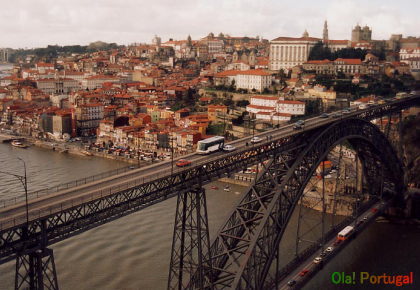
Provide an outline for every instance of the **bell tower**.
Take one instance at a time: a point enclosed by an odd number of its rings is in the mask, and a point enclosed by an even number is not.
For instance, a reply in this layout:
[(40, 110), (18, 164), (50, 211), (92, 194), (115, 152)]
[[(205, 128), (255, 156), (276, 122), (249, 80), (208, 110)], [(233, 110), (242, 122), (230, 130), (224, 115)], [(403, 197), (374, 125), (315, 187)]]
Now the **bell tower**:
[(328, 41), (328, 28), (326, 19), (324, 23), (323, 34), (323, 42), (326, 44)]

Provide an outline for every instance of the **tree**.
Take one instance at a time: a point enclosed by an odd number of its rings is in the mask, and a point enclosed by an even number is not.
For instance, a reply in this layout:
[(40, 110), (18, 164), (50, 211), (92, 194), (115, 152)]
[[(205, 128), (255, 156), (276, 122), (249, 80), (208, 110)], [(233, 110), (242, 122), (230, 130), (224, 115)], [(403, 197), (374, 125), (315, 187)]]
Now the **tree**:
[(235, 79), (232, 79), (230, 86), (228, 87), (228, 91), (234, 91), (235, 89)]
[(305, 101), (306, 113), (306, 115), (310, 115), (319, 114), (321, 111), (321, 100), (319, 99), (315, 99), (317, 100), (309, 100)]
[(327, 59), (332, 60), (331, 50), (327, 47), (325, 47), (323, 43), (320, 41), (318, 42), (317, 42), (311, 50), (309, 55), (308, 60), (322, 60)]
[(236, 106), (241, 107), (247, 107), (245, 106), (249, 105), (249, 101), (247, 100), (240, 100), (236, 102)]

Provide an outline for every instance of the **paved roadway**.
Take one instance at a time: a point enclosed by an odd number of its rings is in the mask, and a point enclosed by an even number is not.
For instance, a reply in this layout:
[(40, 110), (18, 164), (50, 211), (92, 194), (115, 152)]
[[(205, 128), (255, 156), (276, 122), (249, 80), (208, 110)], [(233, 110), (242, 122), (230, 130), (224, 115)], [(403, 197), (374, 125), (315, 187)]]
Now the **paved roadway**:
[[(336, 240), (336, 236), (325, 242), (324, 249), (330, 247), (333, 249), (329, 252), (324, 251), (325, 255), (322, 259), (322, 263), (324, 264), (329, 261), (351, 241), (352, 237), (356, 234), (369, 223), (375, 220), (375, 219), (387, 206), (385, 202), (377, 202), (358, 216), (360, 217), (350, 224), (350, 225), (354, 227), (354, 231), (345, 242), (342, 242), (337, 245), (333, 245)], [(322, 269), (321, 265), (314, 262), (315, 258), (320, 256), (323, 250), (318, 250), (312, 255), (296, 269), (286, 276), (278, 286), (277, 289), (283, 290), (292, 289), (299, 289), (318, 271)], [(287, 285), (290, 281), (294, 281), (297, 283), (293, 285)], [(309, 271), (307, 273), (301, 276), (301, 272), (305, 270)], [(330, 275), (332, 273), (326, 273), (326, 275)], [(357, 221), (362, 221), (358, 223)]]
[[(37, 198), (29, 200), (29, 220), (36, 219), (41, 215), (56, 212), (68, 207), (117, 192), (123, 189), (127, 189), (140, 184), (146, 181), (155, 179), (159, 177), (169, 176), (171, 172), (171, 161), (163, 161), (158, 163), (93, 182), (64, 190)], [(315, 117), (307, 119), (303, 129), (298, 131), (293, 130), (293, 125), (289, 125), (254, 135), (263, 138), (262, 143), (266, 142), (268, 136), (273, 136), (273, 139), (308, 130), (338, 120), (338, 118), (326, 118)], [(21, 202), (14, 205), (9, 206), (0, 209), (0, 230), (7, 228), (13, 225), (24, 223), (26, 219), (25, 203)], [(202, 162), (204, 162), (219, 158), (226, 153), (222, 152), (218, 152), (208, 156), (199, 155), (194, 153), (175, 159), (187, 159), (191, 161), (193, 165)], [(251, 146), (250, 140), (251, 136), (228, 143), (233, 145), (238, 149), (246, 147), (246, 141)], [(348, 118), (368, 109), (362, 110), (355, 110), (348, 114), (343, 115), (341, 118)], [(185, 169), (174, 166), (174, 173)]]

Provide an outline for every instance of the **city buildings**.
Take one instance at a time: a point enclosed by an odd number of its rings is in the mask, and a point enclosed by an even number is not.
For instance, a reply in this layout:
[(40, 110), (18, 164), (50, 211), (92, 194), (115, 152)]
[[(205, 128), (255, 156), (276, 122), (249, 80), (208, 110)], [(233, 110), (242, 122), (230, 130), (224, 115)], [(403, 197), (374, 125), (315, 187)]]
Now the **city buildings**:
[[(246, 112), (262, 123), (282, 123), (313, 109), (313, 101), (320, 103), (323, 109), (341, 104), (354, 97), (348, 92), (340, 91), (343, 87), (368, 89), (384, 73), (390, 78), (413, 76), (419, 78), (419, 55), (420, 39), (396, 34), (386, 41), (372, 40), (372, 28), (356, 26), (351, 32), (351, 40), (332, 40), (326, 20), (319, 37), (310, 37), (307, 31), (300, 37), (279, 37), (269, 41), (260, 37), (232, 36), (221, 33), (216, 36), (212, 33), (195, 41), (190, 38), (164, 41), (156, 35), (149, 44), (134, 44), (89, 52), (60, 54), (50, 60), (32, 54), (22, 57), (9, 74), (0, 77), (0, 105), (2, 126), (12, 129), (21, 134), (62, 141), (69, 136), (96, 137), (97, 147), (112, 144), (124, 147), (163, 151), (171, 149), (172, 143), (175, 151), (184, 153), (193, 151), (198, 140), (207, 136), (208, 128), (218, 123), (228, 124), (243, 117)], [(320, 45), (334, 53), (346, 49), (360, 48), (366, 51), (364, 59), (344, 57), (333, 59), (308, 60), (312, 48)], [(10, 50), (0, 49), (0, 57), (4, 57)], [(384, 55), (376, 54), (375, 48), (382, 48)], [(216, 133), (225, 135), (227, 126), (223, 126), (223, 130)]]

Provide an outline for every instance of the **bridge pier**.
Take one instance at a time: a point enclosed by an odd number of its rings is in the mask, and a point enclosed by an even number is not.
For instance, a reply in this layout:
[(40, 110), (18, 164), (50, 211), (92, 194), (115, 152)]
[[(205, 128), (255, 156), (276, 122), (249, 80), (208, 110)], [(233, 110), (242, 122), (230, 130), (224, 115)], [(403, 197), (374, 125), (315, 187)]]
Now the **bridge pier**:
[(44, 249), (30, 251), (29, 253), (24, 253), (17, 256), (16, 261), (15, 290), (21, 289), (40, 290), (48, 289), (49, 290), (59, 290), (53, 252), (53, 250), (48, 248), (42, 248)]
[(168, 282), (168, 289), (212, 289), (211, 283), (207, 280), (211, 275), (212, 268), (211, 265), (211, 260), (208, 255), (210, 246), (207, 210), (205, 192), (204, 188), (195, 188), (197, 189), (187, 190), (178, 194), (171, 257)]

